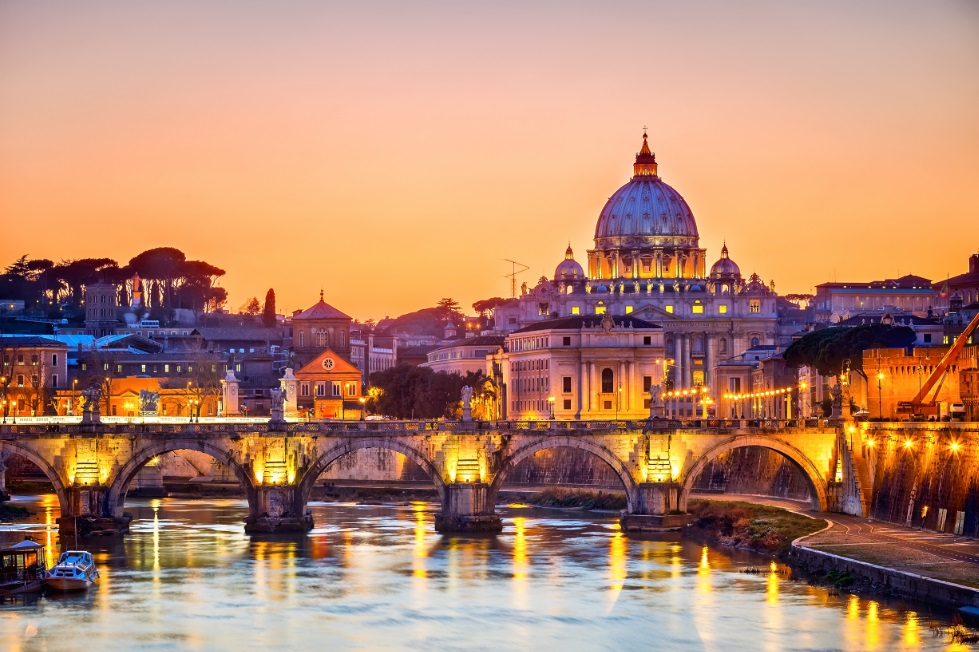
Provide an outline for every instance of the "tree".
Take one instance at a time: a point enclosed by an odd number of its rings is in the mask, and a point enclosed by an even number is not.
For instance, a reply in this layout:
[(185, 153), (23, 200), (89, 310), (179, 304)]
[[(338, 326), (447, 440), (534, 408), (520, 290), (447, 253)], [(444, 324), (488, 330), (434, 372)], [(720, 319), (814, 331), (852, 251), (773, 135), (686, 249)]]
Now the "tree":
[(275, 294), (274, 289), (271, 288), (267, 291), (262, 313), (262, 323), (267, 328), (273, 328), (276, 324), (276, 315)]
[(257, 297), (251, 297), (239, 310), (240, 313), (252, 316), (258, 315), (261, 311), (261, 306)]
[(477, 301), (472, 304), (473, 309), (475, 310), (484, 317), (491, 318), (495, 315), (495, 310), (499, 307), (508, 303), (511, 300), (498, 297), (494, 297), (488, 299)]
[(913, 329), (905, 326), (895, 326), (883, 324), (868, 324), (854, 327), (835, 326), (811, 332), (794, 342), (784, 352), (783, 357), (787, 365), (796, 368), (806, 365), (815, 368), (822, 376), (831, 376), (841, 374), (845, 360), (850, 360), (851, 369), (862, 370), (862, 351), (873, 348), (906, 348), (914, 343), (916, 337)]
[(437, 304), (435, 308), (437, 317), (444, 322), (450, 321), (457, 324), (461, 322), (464, 318), (460, 310), (460, 306), (457, 301), (450, 298), (442, 298)]
[(418, 367), (403, 364), (370, 375), (371, 389), (378, 392), (368, 393), (376, 403), (376, 411), (402, 419), (413, 418), (458, 418), (461, 412), (461, 389), (465, 384), (473, 388), (473, 396), (478, 406), (487, 399), (486, 377), (480, 372), (470, 372), (464, 377), (454, 373), (436, 372), (426, 367)]

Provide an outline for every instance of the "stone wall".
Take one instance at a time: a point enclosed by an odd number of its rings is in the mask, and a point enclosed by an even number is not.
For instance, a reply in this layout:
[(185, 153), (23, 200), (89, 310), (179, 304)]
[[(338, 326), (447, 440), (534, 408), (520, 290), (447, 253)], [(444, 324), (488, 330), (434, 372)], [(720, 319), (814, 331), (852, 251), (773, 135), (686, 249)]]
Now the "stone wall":
[(753, 447), (738, 449), (720, 455), (706, 467), (694, 484), (695, 491), (740, 494), (759, 494), (803, 501), (811, 501), (811, 493), (804, 475), (780, 453), (762, 448)]
[(979, 536), (979, 433), (925, 427), (920, 431), (898, 431), (877, 433), (873, 453), (869, 456), (874, 474), (874, 490), (870, 510), (873, 518), (907, 525), (969, 536)]

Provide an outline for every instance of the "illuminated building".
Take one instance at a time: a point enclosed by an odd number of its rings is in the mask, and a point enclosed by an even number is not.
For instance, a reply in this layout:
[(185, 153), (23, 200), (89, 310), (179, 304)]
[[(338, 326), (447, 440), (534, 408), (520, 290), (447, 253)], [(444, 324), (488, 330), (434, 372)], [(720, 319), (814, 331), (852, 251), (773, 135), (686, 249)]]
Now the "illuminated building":
[(295, 355), (295, 364), (299, 367), (305, 366), (328, 349), (348, 362), (351, 362), (351, 351), (350, 334), (352, 318), (325, 302), (321, 290), (319, 301), (305, 311), (297, 311), (292, 318), (292, 349)]
[(755, 273), (745, 280), (725, 244), (718, 259), (709, 269), (706, 249), (700, 247), (698, 228), (691, 209), (682, 196), (660, 178), (656, 160), (644, 133), (641, 151), (636, 155), (633, 178), (611, 196), (600, 213), (595, 229), (594, 248), (587, 252), (587, 271), (576, 261), (569, 245), (551, 280), (542, 277), (534, 288), (523, 287), (520, 298), (496, 309), (496, 327), (505, 332), (515, 331), (547, 319), (609, 314), (619, 316), (629, 315), (662, 326), (665, 354), (675, 362), (667, 368), (672, 389), (680, 390), (705, 385), (713, 387), (712, 375), (715, 365), (736, 357), (753, 346), (776, 344), (778, 318), (774, 288)]
[(298, 380), (297, 393), (297, 405), (301, 414), (307, 414), (316, 418), (344, 419), (359, 418), (362, 407), (359, 401), (362, 396), (362, 376), (360, 370), (344, 359), (335, 351), (328, 349), (321, 353), (294, 374)]
[(663, 386), (664, 361), (663, 328), (633, 316), (606, 316), (570, 317), (536, 322), (507, 335), (504, 352), (499, 361), (505, 392), (501, 392), (500, 399), (506, 409), (504, 418), (561, 419), (644, 419), (650, 416), (650, 387), (657, 395)]
[(441, 345), (427, 353), (427, 361), (421, 365), (432, 369), (437, 372), (455, 373), (463, 377), (468, 372), (487, 371), (487, 356), (494, 354), (503, 346), (504, 337), (488, 335), (462, 338)]

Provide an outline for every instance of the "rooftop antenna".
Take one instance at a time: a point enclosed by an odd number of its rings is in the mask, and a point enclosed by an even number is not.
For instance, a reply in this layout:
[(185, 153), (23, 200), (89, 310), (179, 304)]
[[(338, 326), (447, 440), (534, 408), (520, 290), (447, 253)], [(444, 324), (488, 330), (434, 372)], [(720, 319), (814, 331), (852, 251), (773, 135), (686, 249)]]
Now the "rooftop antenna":
[[(516, 298), (517, 294), (517, 275), (531, 268), (528, 266), (510, 259), (505, 259), (506, 262), (510, 262), (512, 266), (512, 273), (503, 277), (511, 279), (511, 298)], [(516, 269), (518, 265), (521, 269)]]

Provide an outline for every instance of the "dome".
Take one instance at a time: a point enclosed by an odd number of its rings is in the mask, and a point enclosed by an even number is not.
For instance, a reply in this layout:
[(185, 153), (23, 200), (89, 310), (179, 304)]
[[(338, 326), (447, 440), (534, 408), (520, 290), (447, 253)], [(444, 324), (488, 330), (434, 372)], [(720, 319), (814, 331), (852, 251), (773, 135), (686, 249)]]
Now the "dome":
[(581, 265), (574, 260), (572, 250), (569, 244), (566, 252), (565, 259), (558, 265), (555, 271), (554, 278), (557, 281), (580, 281), (585, 279), (584, 271)]
[(710, 277), (716, 279), (728, 277), (740, 277), (740, 271), (739, 267), (734, 261), (730, 259), (727, 247), (726, 248), (726, 241), (721, 251), (721, 257), (711, 268)]
[(653, 245), (684, 245), (697, 247), (699, 236), (694, 217), (687, 203), (679, 193), (659, 178), (655, 156), (648, 147), (647, 135), (643, 134), (643, 147), (636, 157), (633, 178), (613, 194), (603, 208), (596, 226), (595, 238), (597, 248), (638, 245), (636, 240)]

